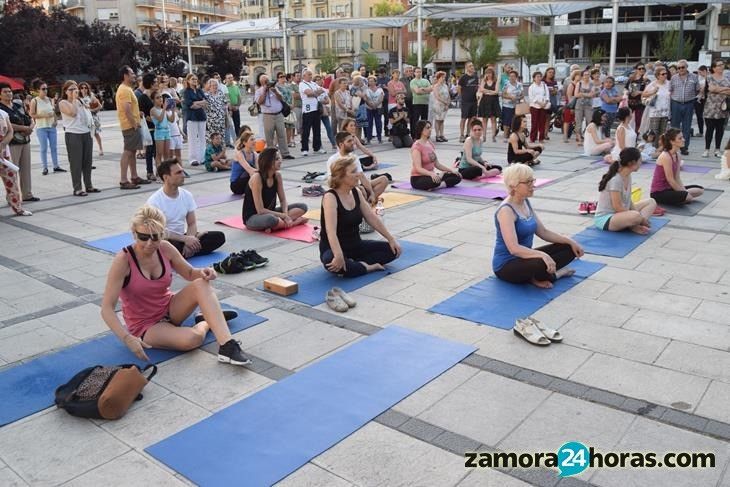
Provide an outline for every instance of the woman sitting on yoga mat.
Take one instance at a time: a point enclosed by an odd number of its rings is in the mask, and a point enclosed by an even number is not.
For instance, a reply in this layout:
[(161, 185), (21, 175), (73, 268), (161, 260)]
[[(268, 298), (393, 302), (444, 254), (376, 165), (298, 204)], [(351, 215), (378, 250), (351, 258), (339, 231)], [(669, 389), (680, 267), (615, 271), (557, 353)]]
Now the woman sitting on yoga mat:
[(462, 178), (470, 180), (482, 177), (490, 177), (499, 175), (502, 170), (502, 166), (490, 165), (482, 158), (482, 148), (483, 126), (482, 122), (475, 118), (470, 125), (470, 136), (465, 140), (460, 160), (458, 166), (458, 170)]
[[(580, 258), (584, 253), (580, 245), (571, 239), (547, 229), (535, 214), (528, 199), (533, 195), (535, 179), (533, 170), (527, 166), (519, 164), (505, 169), (503, 176), (509, 195), (497, 209), (495, 215), (497, 234), (492, 264), (495, 275), (499, 278), (512, 283), (529, 283), (542, 288), (551, 288), (554, 280), (574, 274), (574, 270), (566, 267), (575, 258)], [(533, 249), (532, 244), (535, 235), (551, 244)]]
[(412, 164), (410, 181), (411, 185), (414, 189), (425, 190), (429, 191), (438, 188), (442, 182), (448, 187), (452, 187), (456, 185), (461, 181), (461, 177), (456, 168), (450, 168), (440, 163), (436, 155), (434, 144), (430, 141), (431, 129), (431, 123), (426, 120), (421, 120), (416, 124), (415, 133), (417, 139), (413, 144), (411, 148), (411, 156)]
[[(357, 277), (373, 271), (384, 270), (384, 265), (399, 257), (401, 253), (401, 247), (369, 205), (367, 200), (357, 188), (358, 182), (358, 175), (354, 156), (348, 156), (338, 160), (331, 166), (331, 175), (328, 182), (330, 188), (323, 197), (321, 212), (320, 259), (328, 271), (347, 277)], [(384, 237), (386, 241), (361, 240), (359, 229), (363, 219), (374, 229)]]
[(608, 171), (602, 178), (599, 184), (599, 198), (594, 220), (595, 226), (601, 230), (614, 231), (621, 231), (627, 229), (639, 234), (647, 234), (650, 229), (649, 219), (656, 208), (656, 202), (651, 198), (640, 201), (635, 204), (631, 200), (632, 190), (632, 181), (631, 174), (639, 169), (641, 162), (641, 152), (633, 146), (622, 150), (619, 155), (619, 160), (612, 163)]
[(244, 131), (240, 136), (236, 143), (235, 160), (232, 164), (230, 179), (230, 188), (233, 194), (240, 195), (244, 195), (248, 186), (251, 177), (256, 171), (256, 165), (257, 155), (255, 151), (255, 138), (252, 132)]
[(599, 109), (595, 109), (592, 114), (592, 118), (586, 129), (584, 136), (584, 156), (596, 156), (603, 155), (607, 163), (612, 161), (610, 153), (615, 143), (612, 140), (603, 138), (603, 126), (608, 123), (608, 118), (605, 111)]
[[(242, 216), (243, 221), (249, 230), (269, 232), (289, 228), (306, 223), (309, 219), (302, 217), (307, 211), (307, 205), (302, 203), (288, 205), (281, 175), (279, 171), (282, 159), (277, 148), (266, 148), (261, 153), (258, 160), (258, 170), (251, 177), (244, 198)], [(276, 206), (277, 196), (281, 206)]]
[(350, 118), (345, 118), (341, 124), (341, 131), (350, 133), (354, 139), (354, 148), (364, 154), (364, 156), (359, 156), (360, 163), (363, 169), (367, 171), (376, 169), (378, 166), (378, 160), (374, 153), (364, 146), (358, 136), (359, 130), (354, 119)]
[(697, 185), (684, 185), (680, 176), (680, 165), (679, 155), (680, 149), (684, 147), (685, 142), (682, 132), (672, 127), (660, 136), (660, 144), (663, 151), (657, 159), (651, 185), (651, 196), (658, 204), (669, 205), (681, 205), (692, 201), (704, 193), (704, 187)]
[(532, 144), (527, 142), (526, 138), (527, 122), (525, 116), (519, 115), (512, 120), (512, 133), (508, 140), (508, 150), (507, 159), (509, 164), (516, 163), (526, 164), (529, 166), (540, 164), (539, 157), (543, 151), (543, 144)]
[[(101, 308), (101, 315), (108, 327), (140, 360), (149, 361), (144, 348), (158, 348), (185, 351), (194, 349), (202, 345), (208, 330), (212, 331), (219, 345), (218, 361), (234, 365), (246, 365), (251, 362), (242, 352), (238, 341), (232, 338), (226, 320), (234, 319), (237, 315), (234, 311), (222, 311), (219, 302), (210, 282), (216, 278), (216, 272), (211, 268), (192, 268), (173, 245), (164, 239), (165, 215), (155, 207), (144, 205), (137, 211), (131, 221), (134, 243), (120, 251), (114, 258), (109, 271)], [(177, 293), (170, 291), (173, 271), (190, 283)], [(179, 326), (197, 307), (201, 308), (202, 314), (195, 317), (195, 326)], [(122, 325), (115, 311), (119, 297), (122, 302), (122, 313), (126, 327)]]

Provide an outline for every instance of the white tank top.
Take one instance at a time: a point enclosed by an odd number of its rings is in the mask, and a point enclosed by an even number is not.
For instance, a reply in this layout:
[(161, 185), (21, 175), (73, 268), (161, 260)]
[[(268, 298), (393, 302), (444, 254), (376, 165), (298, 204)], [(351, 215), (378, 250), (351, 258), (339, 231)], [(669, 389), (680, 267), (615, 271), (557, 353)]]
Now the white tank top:
[(62, 122), (66, 133), (81, 134), (89, 133), (92, 121), (90, 111), (77, 101), (75, 105), (77, 113), (75, 117), (69, 116), (62, 112)]
[[(53, 115), (54, 113), (53, 106), (51, 101), (48, 97), (44, 100), (39, 97), (35, 97), (36, 107), (36, 111), (37, 115), (42, 116)], [(55, 117), (48, 118), (36, 118), (36, 128), (49, 128), (54, 126), (55, 121)]]
[[(636, 133), (631, 127), (627, 128), (620, 124), (617, 130), (617, 134), (619, 130), (624, 130), (624, 140), (625, 146), (623, 148), (636, 147)], [(611, 155), (614, 160), (619, 160), (619, 155), (622, 149), (619, 146), (617, 142), (611, 151)]]

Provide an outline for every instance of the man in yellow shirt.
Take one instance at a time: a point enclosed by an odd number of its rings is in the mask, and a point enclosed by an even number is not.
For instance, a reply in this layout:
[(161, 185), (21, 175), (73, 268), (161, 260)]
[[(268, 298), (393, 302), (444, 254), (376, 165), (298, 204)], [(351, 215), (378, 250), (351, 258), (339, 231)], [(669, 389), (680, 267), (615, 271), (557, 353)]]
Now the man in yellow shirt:
[[(135, 152), (143, 148), (142, 136), (140, 130), (140, 113), (137, 99), (132, 89), (134, 85), (136, 76), (130, 66), (124, 65), (120, 71), (121, 83), (116, 92), (115, 98), (118, 118), (122, 132), (124, 144), (120, 165), (121, 172), (120, 189), (138, 189), (140, 184), (150, 184), (149, 180), (141, 178), (137, 175)], [(127, 178), (128, 169), (131, 177)]]

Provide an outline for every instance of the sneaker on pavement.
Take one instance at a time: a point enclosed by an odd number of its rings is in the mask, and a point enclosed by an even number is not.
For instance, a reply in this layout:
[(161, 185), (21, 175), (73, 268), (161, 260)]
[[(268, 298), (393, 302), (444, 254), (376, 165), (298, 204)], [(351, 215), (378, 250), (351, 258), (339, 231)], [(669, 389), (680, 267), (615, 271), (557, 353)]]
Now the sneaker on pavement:
[(317, 151), (314, 151), (319, 154), (325, 154), (329, 153), (325, 150), (323, 149), (321, 149)]
[(597, 208), (597, 203), (595, 202), (588, 202), (588, 213), (590, 214), (594, 214)]
[[(226, 322), (230, 321), (238, 317), (238, 313), (236, 311), (226, 309), (228, 310), (223, 310), (223, 315)], [(197, 324), (205, 320), (205, 319), (202, 313), (198, 313), (195, 317), (194, 320), (195, 324)]]
[(723, 156), (722, 155), (721, 151), (717, 150), (715, 150), (714, 155), (714, 156), (719, 158)]
[(704, 150), (702, 154), (702, 157), (707, 158), (709, 157), (709, 150)]
[(579, 205), (578, 211), (579, 213), (584, 215), (589, 213), (588, 208), (588, 202), (582, 201)]
[(219, 347), (218, 357), (218, 361), (221, 362), (239, 366), (248, 365), (252, 363), (250, 359), (243, 353), (240, 346), (240, 342), (233, 339), (230, 339), (229, 341)]
[(262, 256), (252, 249), (240, 252), (239, 255), (243, 255), (247, 257), (249, 261), (253, 263), (257, 267), (262, 267), (266, 265), (269, 261), (269, 259)]
[(730, 169), (726, 168), (722, 168), (719, 174), (715, 175), (715, 179), (720, 180), (729, 180), (730, 178)]
[(305, 157), (308, 156), (308, 151), (301, 151), (301, 155)]

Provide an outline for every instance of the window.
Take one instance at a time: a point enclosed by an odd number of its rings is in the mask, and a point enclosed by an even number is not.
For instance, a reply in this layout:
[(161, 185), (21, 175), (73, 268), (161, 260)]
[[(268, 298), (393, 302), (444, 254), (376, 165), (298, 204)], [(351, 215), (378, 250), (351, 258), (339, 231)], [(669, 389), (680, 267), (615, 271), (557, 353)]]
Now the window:
[(326, 11), (324, 7), (316, 7), (316, 11), (315, 16), (317, 18), (326, 18)]
[(118, 9), (98, 9), (97, 13), (99, 20), (105, 20), (118, 19), (119, 17)]
[(325, 34), (317, 34), (316, 37), (316, 41), (317, 49), (320, 53), (324, 52), (327, 48), (327, 35)]
[(369, 38), (369, 48), (372, 49), (374, 48), (374, 44), (373, 37), (374, 37), (372, 33), (370, 33)]
[(295, 9), (294, 12), (294, 18), (302, 18), (303, 9)]

